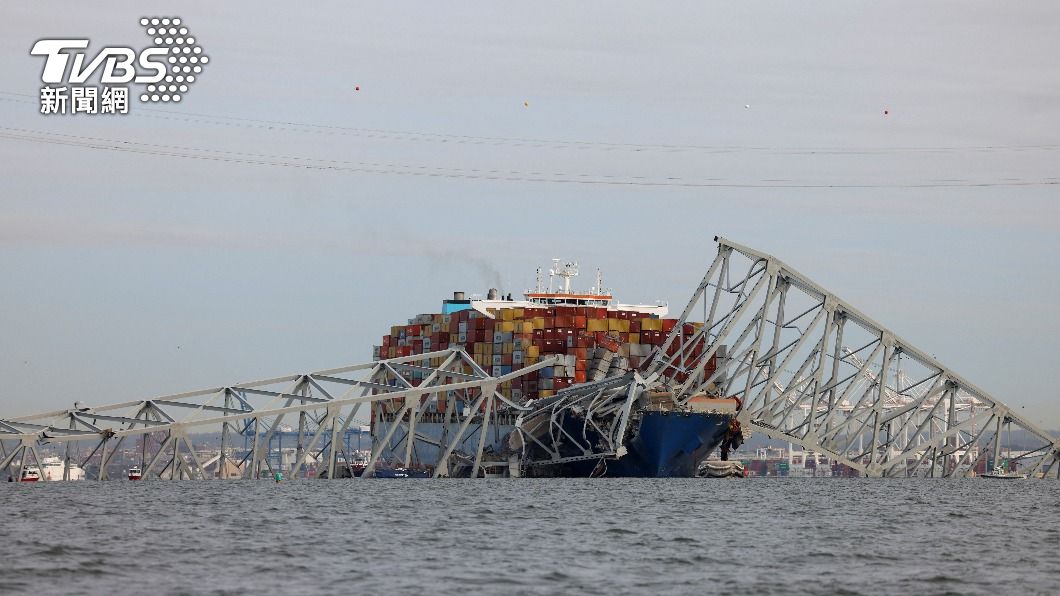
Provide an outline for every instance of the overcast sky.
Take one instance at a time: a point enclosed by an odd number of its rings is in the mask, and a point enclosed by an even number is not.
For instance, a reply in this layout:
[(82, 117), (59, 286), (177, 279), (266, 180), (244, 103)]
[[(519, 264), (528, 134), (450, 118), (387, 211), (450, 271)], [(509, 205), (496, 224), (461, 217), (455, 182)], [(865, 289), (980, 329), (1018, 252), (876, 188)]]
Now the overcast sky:
[[(606, 282), (623, 302), (667, 300), (679, 310), (715, 255), (714, 234), (773, 253), (1049, 429), (1060, 427), (1060, 406), (1052, 380), (1060, 352), (1060, 196), (1059, 9), (1054, 2), (845, 3), (741, 2), (728, 5), (629, 3), (402, 3), (398, 6), (348, 3), (184, 3), (175, 15), (171, 3), (10, 3), (0, 21), (0, 339), (0, 418), (83, 402), (104, 403), (365, 361), (390, 325), (437, 308), (454, 289), (482, 293), (496, 280), (516, 294), (533, 284), (534, 268), (554, 257), (577, 258), (585, 271), (602, 267)], [(181, 17), (212, 60), (180, 104), (162, 108), (134, 102), (127, 117), (40, 116), (37, 107), (42, 61), (28, 53), (37, 38), (89, 37), (93, 47), (148, 44), (138, 19), (153, 15)]]

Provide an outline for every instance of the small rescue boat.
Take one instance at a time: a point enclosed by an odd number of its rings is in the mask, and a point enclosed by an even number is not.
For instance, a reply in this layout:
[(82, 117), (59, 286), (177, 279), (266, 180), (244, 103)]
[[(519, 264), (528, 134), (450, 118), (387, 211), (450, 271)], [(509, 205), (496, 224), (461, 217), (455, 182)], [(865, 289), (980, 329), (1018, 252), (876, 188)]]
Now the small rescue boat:
[(139, 466), (135, 466), (127, 470), (127, 476), (128, 480), (132, 481), (136, 480), (140, 480), (142, 476), (142, 472)]
[(1015, 472), (1006, 472), (1002, 466), (995, 466), (991, 473), (987, 473), (980, 475), (981, 478), (1004, 479), (1023, 479), (1028, 478), (1026, 474)]

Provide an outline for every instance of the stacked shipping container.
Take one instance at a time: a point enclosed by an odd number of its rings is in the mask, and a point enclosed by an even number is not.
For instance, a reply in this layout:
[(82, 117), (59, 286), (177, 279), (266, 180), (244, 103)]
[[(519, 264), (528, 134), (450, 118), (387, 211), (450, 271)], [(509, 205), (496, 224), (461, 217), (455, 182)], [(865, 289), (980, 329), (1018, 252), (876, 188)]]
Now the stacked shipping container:
[[(537, 362), (543, 357), (557, 356), (558, 362), (501, 385), (498, 391), (516, 402), (546, 397), (569, 386), (599, 379), (641, 366), (657, 346), (661, 346), (678, 320), (657, 318), (638, 311), (610, 310), (604, 307), (558, 306), (551, 307), (519, 308), (502, 308), (491, 311), (493, 318), (470, 308), (449, 314), (422, 314), (409, 321), (408, 325), (394, 326), (375, 349), (374, 358), (381, 359), (408, 356), (462, 346), (486, 372), (494, 376), (505, 375)], [(686, 323), (680, 333), (685, 338), (692, 336), (702, 324)], [(685, 352), (690, 357), (698, 356), (703, 348), (702, 342)], [(443, 358), (422, 361), (422, 366), (441, 367)], [(422, 380), (424, 373), (411, 373), (409, 380), (415, 384)], [(673, 355), (681, 344), (675, 341), (668, 351)], [(443, 411), (444, 402), (426, 406)], [(712, 361), (708, 374), (714, 369)]]

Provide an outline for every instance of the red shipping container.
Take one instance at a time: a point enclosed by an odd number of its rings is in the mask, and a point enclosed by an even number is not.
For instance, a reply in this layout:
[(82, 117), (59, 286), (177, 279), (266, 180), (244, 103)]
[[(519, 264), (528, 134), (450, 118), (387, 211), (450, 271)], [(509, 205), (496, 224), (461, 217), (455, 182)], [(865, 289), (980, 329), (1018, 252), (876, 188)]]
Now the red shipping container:
[(662, 332), (667, 334), (676, 326), (677, 320), (675, 319), (662, 319)]
[(539, 314), (536, 316), (542, 316), (546, 318), (554, 317), (556, 313), (554, 308), (544, 308), (546, 309), (541, 309), (543, 310), (543, 314)]
[(587, 379), (586, 371), (583, 369), (581, 370), (576, 370), (574, 379), (576, 383), (585, 383)]
[(546, 316), (544, 319), (544, 328), (548, 329), (556, 327), (554, 316)]
[(617, 311), (615, 318), (616, 318), (620, 320), (627, 320), (629, 319), (629, 315), (628, 311)]
[(577, 347), (574, 353), (576, 357), (579, 361), (584, 361), (587, 357), (588, 350), (584, 347)]
[(532, 333), (532, 337), (535, 341), (545, 339), (544, 334), (544, 330), (542, 329), (534, 329)]
[(406, 337), (413, 336), (419, 336), (421, 331), (421, 325), (408, 325), (406, 328)]
[(690, 323), (684, 323), (682, 328), (682, 332), (686, 337), (690, 336), (694, 334), (694, 326)]
[(629, 331), (632, 333), (639, 333), (641, 330), (640, 322), (636, 319), (630, 320), (630, 327)]
[(502, 354), (502, 365), (512, 365), (512, 356), (511, 352), (506, 354)]
[(606, 307), (591, 307), (589, 317), (597, 319), (608, 318), (608, 312)]
[(587, 317), (583, 315), (579, 315), (574, 317), (574, 322), (573, 327), (577, 329), (586, 329), (587, 325)]
[(560, 328), (568, 328), (573, 327), (574, 322), (573, 317), (558, 314), (554, 319), (555, 327)]

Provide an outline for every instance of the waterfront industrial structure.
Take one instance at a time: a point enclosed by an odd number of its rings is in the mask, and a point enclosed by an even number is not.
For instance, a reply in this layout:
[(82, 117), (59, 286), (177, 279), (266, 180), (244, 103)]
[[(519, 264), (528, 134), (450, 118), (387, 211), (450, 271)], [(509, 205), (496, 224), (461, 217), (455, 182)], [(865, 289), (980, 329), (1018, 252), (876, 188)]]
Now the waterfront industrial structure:
[[(678, 415), (706, 394), (739, 399), (736, 417), (744, 429), (803, 447), (854, 473), (876, 477), (965, 476), (992, 459), (994, 466), (1002, 459), (1032, 476), (1060, 478), (1060, 442), (989, 394), (776, 258), (718, 237), (718, 253), (667, 338), (634, 370), (565, 388), (547, 398), (520, 404), (498, 391), (498, 387), (556, 363), (551, 356), (504, 375), (490, 374), (461, 347), (160, 397), (101, 406), (86, 406), (0, 420), (0, 468), (16, 479), (21, 467), (42, 462), (41, 447), (58, 445), (68, 469), (96, 470), (94, 479), (108, 479), (108, 464), (129, 437), (143, 437), (142, 478), (274, 477), (271, 442), (290, 423), (297, 445), (286, 476), (321, 475), (340, 478), (339, 465), (355, 457), (340, 438), (369, 413), (371, 403), (386, 401), (399, 407), (385, 419), (372, 420), (374, 438), (361, 477), (397, 467), (429, 476), (518, 476), (528, 469), (555, 464), (557, 459), (608, 462), (624, 457), (634, 404), (663, 400)], [(189, 440), (190, 433), (219, 433), (221, 445), (215, 462), (203, 461)], [(1018, 433), (1024, 444), (1018, 454), (1005, 457), (1002, 438), (1005, 433)], [(572, 436), (563, 420), (577, 415), (585, 432), (592, 428), (594, 441)], [(440, 435), (419, 433), (417, 427), (428, 415), (445, 429)], [(446, 403), (443, 410), (423, 408), (425, 403)], [(431, 462), (416, 456), (431, 452)], [(232, 449), (245, 440), (248, 449)]]

